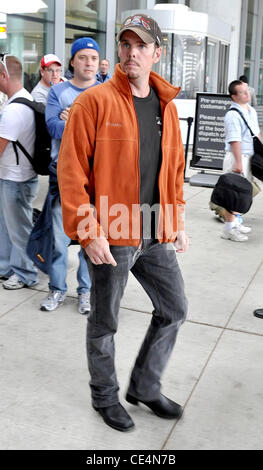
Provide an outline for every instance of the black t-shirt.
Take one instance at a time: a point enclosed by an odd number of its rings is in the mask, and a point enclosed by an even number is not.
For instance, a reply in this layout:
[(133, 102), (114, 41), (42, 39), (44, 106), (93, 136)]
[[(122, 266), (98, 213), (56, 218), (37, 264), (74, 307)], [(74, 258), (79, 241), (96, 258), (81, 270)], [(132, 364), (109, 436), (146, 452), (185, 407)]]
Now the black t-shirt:
[(151, 87), (149, 95), (145, 98), (134, 97), (134, 103), (139, 124), (140, 142), (140, 204), (148, 203), (151, 206), (159, 201), (158, 177), (160, 169), (162, 156), (161, 149), (162, 123), (161, 110), (159, 98), (154, 89)]

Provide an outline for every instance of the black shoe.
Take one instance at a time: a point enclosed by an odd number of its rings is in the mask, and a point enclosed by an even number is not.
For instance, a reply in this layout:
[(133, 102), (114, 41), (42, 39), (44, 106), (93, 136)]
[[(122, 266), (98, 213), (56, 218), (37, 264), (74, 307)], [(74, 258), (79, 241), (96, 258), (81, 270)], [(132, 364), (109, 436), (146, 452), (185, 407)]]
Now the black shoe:
[(180, 419), (183, 413), (183, 407), (175, 402), (171, 400), (163, 395), (160, 395), (160, 398), (154, 401), (146, 401), (140, 400), (134, 397), (127, 393), (126, 400), (130, 403), (136, 405), (140, 402), (148, 407), (158, 416), (167, 419)]
[(259, 318), (263, 319), (263, 308), (261, 309), (257, 309), (253, 312), (254, 316), (258, 317)]
[(115, 429), (121, 431), (125, 432), (131, 430), (134, 426), (134, 422), (120, 403), (118, 404), (102, 408), (98, 408), (94, 406), (94, 408), (102, 417), (105, 423)]

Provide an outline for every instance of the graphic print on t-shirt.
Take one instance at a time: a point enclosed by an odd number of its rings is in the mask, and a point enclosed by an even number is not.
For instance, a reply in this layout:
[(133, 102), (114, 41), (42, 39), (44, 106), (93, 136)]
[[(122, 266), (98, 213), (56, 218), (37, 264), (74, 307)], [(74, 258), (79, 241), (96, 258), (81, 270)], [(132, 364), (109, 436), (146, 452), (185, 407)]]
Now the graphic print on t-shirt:
[(159, 131), (159, 135), (161, 138), (162, 134), (162, 120), (160, 116), (156, 116), (156, 123), (158, 127), (159, 125), (159, 129), (158, 133)]

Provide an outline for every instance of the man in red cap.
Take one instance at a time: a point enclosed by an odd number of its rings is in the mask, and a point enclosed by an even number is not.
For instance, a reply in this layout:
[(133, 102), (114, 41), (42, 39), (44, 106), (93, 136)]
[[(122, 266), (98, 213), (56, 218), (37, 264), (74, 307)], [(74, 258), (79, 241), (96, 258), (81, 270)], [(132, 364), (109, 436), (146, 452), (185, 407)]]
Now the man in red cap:
[(50, 87), (54, 84), (60, 83), (61, 81), (65, 81), (61, 78), (61, 74), (62, 70), (61, 67), (62, 65), (60, 59), (56, 55), (52, 54), (48, 54), (43, 56), (41, 60), (41, 65), (40, 69), (41, 79), (34, 88), (31, 93), (36, 102), (43, 102), (46, 106), (47, 97)]

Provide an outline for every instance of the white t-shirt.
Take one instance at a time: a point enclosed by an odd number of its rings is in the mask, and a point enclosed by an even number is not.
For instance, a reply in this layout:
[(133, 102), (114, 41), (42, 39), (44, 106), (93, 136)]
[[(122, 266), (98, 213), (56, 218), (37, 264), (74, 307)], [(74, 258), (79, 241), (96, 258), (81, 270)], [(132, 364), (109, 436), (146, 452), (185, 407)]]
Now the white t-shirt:
[(44, 85), (39, 81), (32, 91), (31, 94), (35, 101), (44, 103), (46, 105), (48, 93), (50, 89), (51, 88)]
[[(16, 103), (12, 104), (12, 100), (19, 97), (24, 97), (32, 101), (32, 97), (26, 89), (22, 88), (10, 98), (8, 100), (2, 111), (2, 114), (0, 120), (0, 137), (10, 141), (20, 140), (19, 141), (31, 156), (33, 155), (35, 136), (35, 122), (33, 110), (23, 104)], [(31, 164), (21, 150), (17, 147), (19, 159), (19, 163), (17, 166), (16, 155), (13, 148), (12, 142), (9, 142), (6, 147), (0, 158), (0, 178), (6, 180), (21, 182), (26, 181), (36, 176), (36, 174)]]

